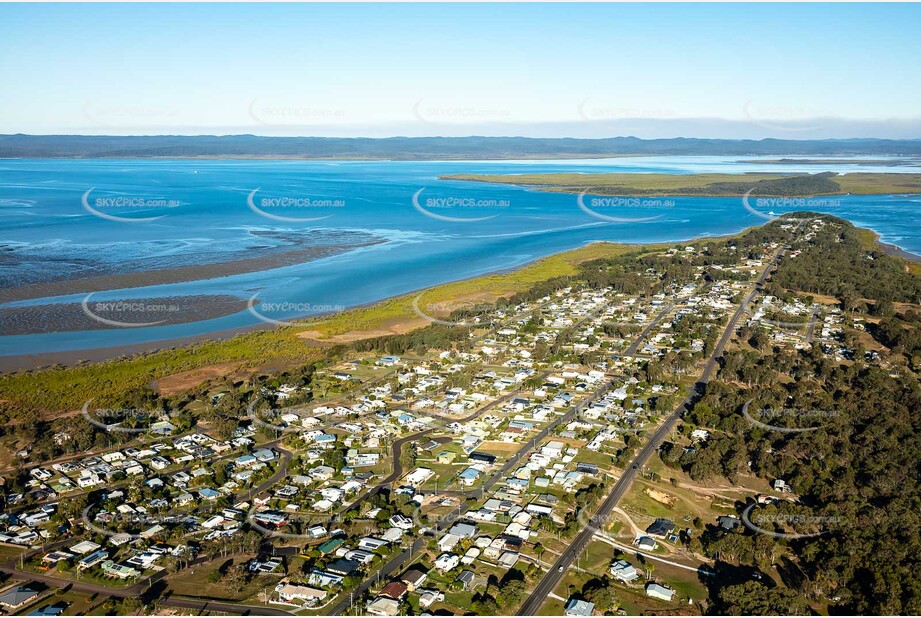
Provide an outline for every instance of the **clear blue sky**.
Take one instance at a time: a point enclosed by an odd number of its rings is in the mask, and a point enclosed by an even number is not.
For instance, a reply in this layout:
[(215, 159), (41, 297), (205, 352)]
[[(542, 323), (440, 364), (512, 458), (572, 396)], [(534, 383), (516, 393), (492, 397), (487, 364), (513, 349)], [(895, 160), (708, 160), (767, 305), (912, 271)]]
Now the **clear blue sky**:
[(814, 131), (900, 133), (916, 138), (921, 114), (921, 6), (900, 4), (779, 5), (597, 4), (198, 4), (0, 4), (0, 133), (228, 133), (344, 135), (440, 134), (638, 134), (657, 131), (812, 136)]

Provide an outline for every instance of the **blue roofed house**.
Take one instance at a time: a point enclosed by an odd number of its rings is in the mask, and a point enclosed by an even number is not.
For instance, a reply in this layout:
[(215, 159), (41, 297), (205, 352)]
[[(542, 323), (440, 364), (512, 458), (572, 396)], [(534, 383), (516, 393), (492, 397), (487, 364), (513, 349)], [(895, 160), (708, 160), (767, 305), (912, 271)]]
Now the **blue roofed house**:
[(594, 604), (585, 600), (570, 598), (567, 602), (564, 609), (566, 616), (592, 616), (594, 609)]
[(316, 444), (329, 446), (336, 442), (336, 435), (323, 433), (317, 436), (314, 440)]
[(517, 487), (523, 489), (527, 489), (530, 483), (528, 479), (522, 479), (515, 477), (511, 477), (506, 480), (506, 484), (512, 487)]
[(221, 495), (221, 493), (213, 488), (206, 487), (199, 490), (198, 489), (198, 493), (203, 499), (212, 501), (218, 499)]
[(39, 589), (29, 586), (17, 586), (0, 595), (0, 605), (9, 609), (16, 609), (34, 600), (40, 593)]
[(466, 469), (459, 474), (459, 478), (462, 483), (467, 486), (470, 486), (474, 484), (481, 474), (480, 471), (471, 467)]
[(29, 616), (59, 616), (67, 609), (68, 603), (61, 601), (56, 603), (46, 605), (26, 615)]

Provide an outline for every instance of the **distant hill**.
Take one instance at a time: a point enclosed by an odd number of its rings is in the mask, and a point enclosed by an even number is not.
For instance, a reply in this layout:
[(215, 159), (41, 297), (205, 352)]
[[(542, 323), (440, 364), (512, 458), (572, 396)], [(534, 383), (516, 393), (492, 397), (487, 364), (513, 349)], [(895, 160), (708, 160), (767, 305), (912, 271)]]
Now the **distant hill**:
[(214, 136), (93, 136), (0, 134), (0, 158), (135, 158), (162, 157), (185, 158), (246, 158), (438, 160), (595, 157), (633, 155), (811, 155), (815, 156), (880, 155), (921, 156), (921, 140), (851, 139), (827, 140), (737, 140), (682, 138), (645, 140), (633, 137), (594, 139), (502, 137), (411, 137), (375, 138), (270, 137), (248, 135)]

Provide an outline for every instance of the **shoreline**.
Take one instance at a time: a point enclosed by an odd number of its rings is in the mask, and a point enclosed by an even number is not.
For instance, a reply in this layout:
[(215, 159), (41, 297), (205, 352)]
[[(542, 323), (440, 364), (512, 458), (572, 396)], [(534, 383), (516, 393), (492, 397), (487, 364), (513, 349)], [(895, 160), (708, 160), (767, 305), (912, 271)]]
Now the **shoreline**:
[[(515, 156), (503, 156), (485, 157), (472, 159), (466, 155), (436, 158), (428, 157), (411, 158), (377, 157), (372, 156), (364, 157), (318, 156), (314, 157), (297, 155), (193, 155), (108, 156), (26, 156), (0, 157), (0, 161), (15, 160), (135, 160), (232, 161), (308, 161), (341, 162), (464, 162), (491, 161), (546, 161), (580, 159), (608, 159), (664, 156), (655, 154), (631, 153), (601, 154), (593, 153), (591, 154), (542, 154)], [(701, 155), (675, 155), (679, 156), (703, 156)], [(717, 155), (721, 156), (740, 156), (738, 155)]]
[(870, 230), (873, 232), (875, 238), (875, 242), (881, 247), (882, 251), (888, 255), (904, 259), (907, 261), (915, 263), (921, 263), (921, 255), (910, 252), (894, 244), (882, 242), (880, 239), (881, 235), (874, 230)]
[[(117, 346), (16, 355), (0, 356), (0, 375), (21, 371), (37, 370), (58, 365), (71, 368), (85, 361), (94, 363), (111, 360), (124, 356), (140, 355), (172, 349), (209, 341), (222, 341), (244, 333), (283, 328), (273, 324), (261, 323), (207, 333), (163, 340)], [(311, 319), (321, 320), (326, 316), (367, 308), (420, 294), (439, 287), (514, 272), (546, 259), (595, 244), (604, 244), (637, 248), (693, 241), (697, 239), (688, 239), (658, 243), (634, 244), (598, 240), (587, 242), (582, 246), (536, 258), (518, 266), (505, 268), (453, 280), (372, 301), (351, 306), (341, 312), (292, 317), (288, 320)], [(304, 338), (305, 345), (311, 345), (311, 341), (321, 345), (325, 342), (319, 339)], [(728, 238), (736, 234), (728, 234), (719, 236), (701, 237), (701, 239)], [(753, 228), (745, 228), (741, 233)], [(305, 329), (311, 324), (304, 324)]]
[[(103, 362), (125, 356), (141, 355), (173, 349), (204, 342), (225, 340), (241, 334), (279, 328), (276, 324), (260, 323), (252, 325), (171, 339), (124, 345), (23, 355), (0, 356), (0, 375), (21, 371), (37, 370), (58, 365), (66, 367), (76, 366), (84, 362)], [(579, 247), (539, 257), (514, 267), (501, 268), (490, 272), (461, 278), (351, 306), (341, 312), (291, 317), (292, 321), (302, 319), (321, 319), (325, 316), (367, 308), (420, 294), (447, 285), (471, 281), (481, 278), (507, 274), (526, 268), (546, 259), (561, 255), (593, 245), (608, 245), (640, 249), (644, 247), (650, 248), (697, 241), (726, 239), (749, 231), (759, 226), (750, 226), (736, 233), (698, 237), (643, 244), (619, 243), (601, 240), (590, 241)], [(321, 339), (304, 337), (305, 344), (323, 346), (325, 342)], [(303, 326), (309, 329), (310, 323)]]
[[(84, 362), (97, 363), (116, 359), (120, 357), (149, 354), (210, 341), (222, 341), (241, 334), (280, 328), (274, 324), (261, 323), (242, 327), (164, 340), (116, 346), (42, 353), (0, 356), (0, 375), (21, 371), (38, 370), (57, 365), (68, 367), (79, 365)], [(334, 315), (390, 302), (415, 295), (447, 285), (514, 272), (525, 268), (543, 260), (598, 244), (635, 248), (656, 247), (709, 240), (728, 239), (761, 226), (748, 226), (736, 233), (708, 236), (704, 236), (653, 243), (634, 244), (603, 241), (590, 241), (579, 247), (539, 257), (515, 267), (501, 269), (445, 282), (349, 307), (341, 312), (290, 318), (291, 320), (306, 319), (321, 319), (326, 315)], [(907, 251), (893, 244), (880, 242), (880, 234), (873, 230), (869, 230), (873, 235), (873, 241), (886, 254), (915, 263), (921, 263), (921, 256)], [(304, 338), (305, 345), (323, 345), (323, 339)], [(309, 328), (310, 324), (302, 325)]]
[(389, 242), (385, 238), (380, 238), (362, 243), (300, 248), (256, 257), (198, 265), (181, 266), (143, 272), (108, 274), (83, 278), (28, 284), (0, 290), (0, 304), (5, 303), (86, 293), (109, 292), (162, 285), (178, 284), (263, 271), (295, 265), (338, 255), (357, 249)]
[(897, 246), (892, 244), (879, 242), (880, 245), (885, 253), (894, 257), (899, 257), (911, 262), (917, 263), (921, 263), (921, 255), (915, 254), (907, 251)]
[(844, 197), (852, 195), (921, 195), (921, 172), (869, 172), (851, 171), (840, 173), (827, 172), (805, 173), (774, 171), (736, 173), (706, 172), (686, 174), (619, 172), (577, 173), (561, 172), (539, 172), (527, 174), (446, 174), (439, 176), (439, 180), (464, 182), (515, 187), (529, 191), (575, 195), (648, 198), (722, 198), (773, 197), (787, 199), (808, 199), (818, 197)]
[(4, 356), (0, 356), (0, 375), (24, 371), (40, 371), (54, 366), (73, 367), (86, 363), (99, 363), (116, 359), (153, 353), (211, 341), (223, 341), (241, 334), (277, 328), (277, 326), (265, 323), (260, 324), (160, 341), (99, 348)]

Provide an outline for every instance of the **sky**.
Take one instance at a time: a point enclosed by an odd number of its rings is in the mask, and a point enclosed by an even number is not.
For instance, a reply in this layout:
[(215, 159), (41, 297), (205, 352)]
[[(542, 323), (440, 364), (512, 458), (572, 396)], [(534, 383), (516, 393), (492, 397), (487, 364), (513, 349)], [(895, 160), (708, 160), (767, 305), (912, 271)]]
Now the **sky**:
[(524, 135), (538, 137), (679, 137), (781, 138), (864, 137), (921, 138), (921, 4), (290, 4), (0, 4), (0, 133), (71, 134), (229, 134), (357, 136), (424, 135)]

